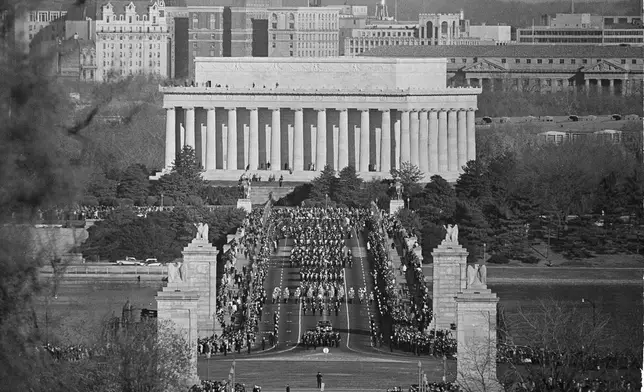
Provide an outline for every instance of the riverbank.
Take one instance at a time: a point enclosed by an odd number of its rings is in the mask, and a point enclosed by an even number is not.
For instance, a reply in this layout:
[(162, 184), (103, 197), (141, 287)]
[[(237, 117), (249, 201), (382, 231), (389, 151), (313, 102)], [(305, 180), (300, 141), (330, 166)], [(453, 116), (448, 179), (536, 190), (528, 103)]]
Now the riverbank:
[[(609, 268), (595, 267), (577, 267), (505, 266), (496, 266), (487, 264), (487, 281), (490, 283), (514, 283), (539, 284), (642, 284), (644, 272), (644, 268), (619, 268), (613, 267)], [(423, 272), (427, 283), (431, 282), (433, 278), (433, 265), (423, 265)]]

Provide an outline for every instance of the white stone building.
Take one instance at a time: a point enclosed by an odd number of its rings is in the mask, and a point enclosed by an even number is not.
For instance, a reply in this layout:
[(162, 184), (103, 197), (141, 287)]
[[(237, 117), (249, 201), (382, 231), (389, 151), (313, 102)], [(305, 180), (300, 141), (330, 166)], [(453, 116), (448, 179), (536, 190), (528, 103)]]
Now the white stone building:
[(168, 27), (166, 22), (165, 5), (163, 0), (145, 1), (132, 1), (112, 0), (101, 6), (96, 24), (97, 81), (104, 81), (111, 77), (122, 77), (137, 74), (157, 75), (161, 77), (168, 77)]

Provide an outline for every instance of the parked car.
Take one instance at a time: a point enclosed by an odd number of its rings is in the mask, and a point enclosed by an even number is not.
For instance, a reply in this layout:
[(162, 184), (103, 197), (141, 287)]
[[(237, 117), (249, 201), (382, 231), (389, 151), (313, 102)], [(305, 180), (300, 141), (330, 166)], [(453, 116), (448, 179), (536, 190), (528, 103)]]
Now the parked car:
[(161, 266), (162, 264), (155, 258), (147, 258), (144, 264), (147, 266)]
[(117, 260), (116, 263), (118, 265), (136, 265), (141, 266), (145, 265), (144, 263), (140, 261), (133, 257), (129, 257), (129, 256), (124, 259), (121, 260)]

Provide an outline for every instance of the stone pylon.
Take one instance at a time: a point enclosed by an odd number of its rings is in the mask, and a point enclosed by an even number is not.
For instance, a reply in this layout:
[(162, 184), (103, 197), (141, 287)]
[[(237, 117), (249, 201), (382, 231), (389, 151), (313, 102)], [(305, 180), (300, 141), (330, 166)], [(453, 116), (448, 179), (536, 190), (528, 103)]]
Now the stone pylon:
[(505, 391), (496, 378), (496, 349), (497, 345), (496, 324), (498, 297), (487, 288), (486, 281), (486, 268), (476, 265), (468, 267), (467, 276), (467, 287), (456, 295), (458, 321), (457, 326), (457, 384), (465, 390), (472, 392), (500, 392)]
[(431, 253), (433, 257), (433, 315), (432, 328), (440, 330), (450, 329), (452, 324), (457, 324), (457, 310), (455, 297), (457, 293), (465, 289), (466, 279), (466, 264), (468, 253), (461, 245), (456, 242), (451, 242), (444, 239), (441, 244)]
[(168, 283), (163, 289), (164, 292), (173, 292), (177, 290), (188, 292), (195, 292), (198, 296), (198, 302), (196, 311), (197, 315), (198, 337), (207, 337), (221, 331), (216, 321), (217, 301), (216, 291), (217, 277), (217, 271), (216, 267), (218, 251), (214, 246), (204, 239), (199, 239), (195, 238), (182, 250), (183, 258), (183, 274), (181, 281)]
[[(197, 361), (198, 357), (197, 348), (197, 340), (198, 336), (197, 329), (197, 311), (199, 296), (196, 292), (184, 291), (163, 291), (158, 293), (156, 297), (157, 303), (159, 328), (173, 328), (177, 334), (183, 335), (189, 346), (191, 362), (188, 374), (185, 374), (185, 383), (188, 388), (195, 384), (199, 384), (199, 380), (197, 372)], [(162, 332), (160, 336), (165, 336)]]

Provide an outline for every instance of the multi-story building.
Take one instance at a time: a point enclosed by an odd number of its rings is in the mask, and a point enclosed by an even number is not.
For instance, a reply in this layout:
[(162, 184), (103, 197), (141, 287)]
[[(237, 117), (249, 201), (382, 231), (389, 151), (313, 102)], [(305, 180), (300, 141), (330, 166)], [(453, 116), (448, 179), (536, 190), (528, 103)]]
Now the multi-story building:
[[(419, 21), (395, 21), (387, 17), (386, 11), (363, 27), (355, 28), (345, 32), (343, 56), (354, 56), (377, 47), (384, 46), (454, 45), (495, 45), (501, 43), (496, 40), (470, 36), (470, 22), (464, 18), (464, 12), (445, 14), (419, 14)], [(381, 6), (379, 9), (387, 10)]]
[[(68, 0), (51, 0), (53, 1), (39, 2), (37, 8), (33, 9), (25, 9), (18, 12), (15, 17), (13, 30), (16, 46), (25, 52), (29, 52), (29, 44), (40, 31), (48, 26), (53, 22), (59, 20), (66, 15), (68, 7), (74, 2)], [(62, 28), (60, 24), (57, 24), (55, 29), (51, 30), (48, 35), (48, 39), (54, 40), (61, 38), (61, 32)], [(50, 37), (53, 33), (54, 37)]]
[(268, 29), (269, 57), (327, 57), (339, 55), (339, 16), (342, 6), (328, 6), (326, 7), (291, 7), (269, 8), (269, 24)]
[(641, 24), (641, 17), (601, 16), (585, 13), (581, 14), (557, 14), (553, 19), (546, 15), (542, 21), (546, 25), (517, 29), (517, 44), (548, 44), (571, 45), (644, 45), (644, 29)]
[(459, 13), (437, 13), (431, 14), (421, 13), (419, 16), (418, 28), (419, 26), (419, 38), (430, 40), (430, 45), (459, 45), (458, 40), (468, 38), (469, 34), (469, 20), (465, 19), (463, 10)]
[(111, 0), (100, 7), (99, 17), (96, 22), (97, 80), (104, 81), (114, 77), (121, 77), (137, 74), (157, 75), (161, 77), (168, 77), (168, 30), (166, 22), (165, 5), (163, 0), (144, 1), (116, 0)]
[(447, 59), (448, 83), (453, 86), (479, 86), (485, 90), (526, 90), (538, 92), (579, 91), (626, 95), (641, 94), (644, 77), (644, 47), (598, 46), (584, 45), (578, 46), (508, 45), (504, 46), (393, 46), (376, 48), (364, 54), (365, 56), (388, 57), (396, 57), (443, 58)]
[(368, 13), (367, 6), (355, 6), (345, 5), (341, 10), (339, 16), (339, 56), (345, 56), (345, 38), (352, 36), (352, 31), (355, 29), (359, 29), (363, 28), (367, 25), (368, 17)]
[(483, 41), (490, 41), (497, 45), (507, 44), (511, 42), (511, 27), (506, 25), (489, 25), (484, 24), (480, 25), (469, 25), (469, 37)]

